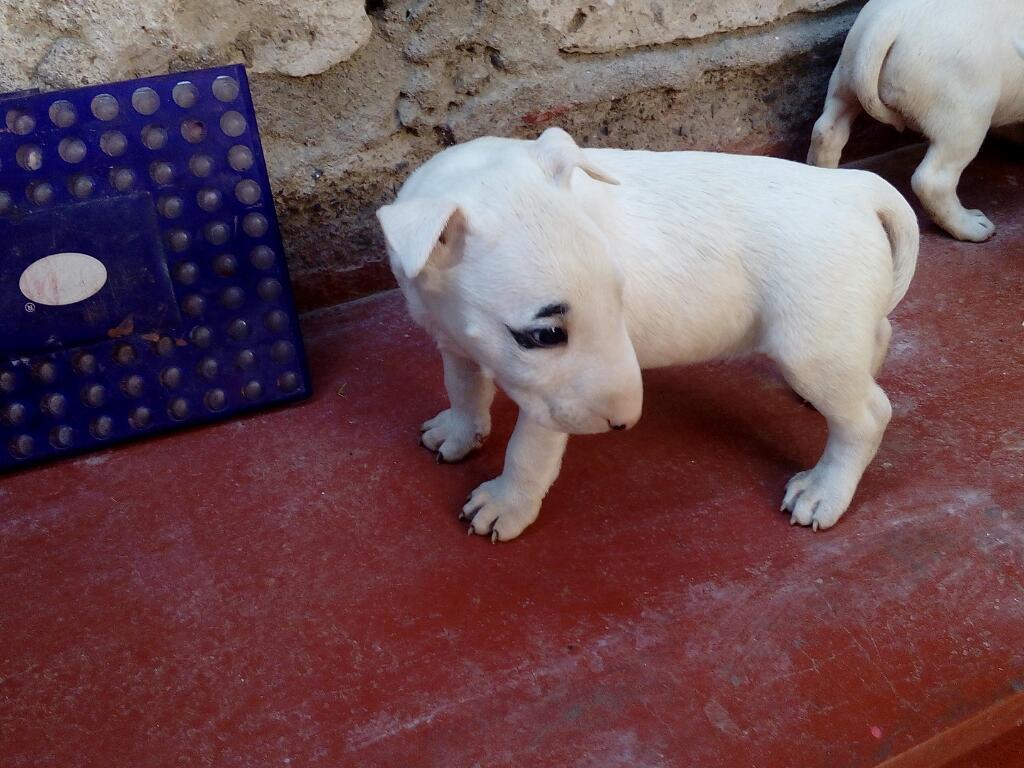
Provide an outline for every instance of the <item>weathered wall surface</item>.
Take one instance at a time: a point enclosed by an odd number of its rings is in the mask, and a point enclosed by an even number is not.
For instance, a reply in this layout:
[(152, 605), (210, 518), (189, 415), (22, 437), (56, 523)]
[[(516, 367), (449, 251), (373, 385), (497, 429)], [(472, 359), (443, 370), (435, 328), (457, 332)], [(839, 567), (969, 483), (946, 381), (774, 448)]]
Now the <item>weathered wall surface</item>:
[(529, 137), (556, 123), (587, 144), (667, 149), (785, 150), (804, 140), (822, 101), (829, 73), (861, 2), (833, 0), (354, 0), (0, 0), (0, 90), (64, 87), (237, 61), (248, 64), (293, 274), (302, 304), (308, 308), (390, 285), (373, 210), (389, 198), (412, 169), (442, 147), (487, 133)]

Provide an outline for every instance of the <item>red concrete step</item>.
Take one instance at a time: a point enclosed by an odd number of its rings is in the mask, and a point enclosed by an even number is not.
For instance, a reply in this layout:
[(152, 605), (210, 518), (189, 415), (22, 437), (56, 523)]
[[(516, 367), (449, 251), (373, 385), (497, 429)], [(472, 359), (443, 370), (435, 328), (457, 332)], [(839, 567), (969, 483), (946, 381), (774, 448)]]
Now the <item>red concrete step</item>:
[[(3, 767), (52, 766), (616, 766), (868, 768), (900, 754), (1024, 690), (1024, 172), (1018, 156), (996, 147), (967, 169), (962, 192), (967, 205), (984, 209), (1000, 228), (994, 240), (980, 245), (957, 243), (927, 223), (917, 279), (894, 317), (895, 339), (881, 382), (894, 403), (895, 417), (847, 515), (836, 528), (814, 535), (776, 511), (788, 476), (816, 462), (826, 436), (822, 417), (799, 403), (771, 369), (758, 361), (652, 371), (646, 376), (645, 417), (633, 431), (571, 440), (563, 472), (535, 525), (513, 543), (498, 545), (467, 535), (455, 515), (469, 490), (499, 471), (515, 408), (499, 398), (493, 435), (483, 451), (461, 465), (439, 466), (417, 443), (417, 425), (445, 406), (439, 362), (430, 340), (412, 326), (396, 293), (317, 313), (305, 321), (317, 393), (309, 403), (0, 478), (0, 751)], [(879, 169), (906, 188), (917, 148), (883, 158)]]

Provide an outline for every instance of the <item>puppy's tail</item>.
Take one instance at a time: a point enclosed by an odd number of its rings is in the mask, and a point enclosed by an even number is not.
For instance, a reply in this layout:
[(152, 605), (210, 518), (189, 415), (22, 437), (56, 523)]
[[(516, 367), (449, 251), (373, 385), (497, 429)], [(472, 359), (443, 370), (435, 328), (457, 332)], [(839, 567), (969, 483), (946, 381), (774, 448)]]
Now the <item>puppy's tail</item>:
[(865, 19), (865, 26), (863, 30), (852, 29), (850, 34), (854, 39), (854, 54), (851, 71), (852, 87), (864, 109), (877, 120), (890, 125), (903, 132), (906, 122), (900, 115), (882, 102), (879, 91), (881, 72), (886, 58), (895, 42), (900, 30), (902, 19), (893, 18), (894, 14), (883, 14)]
[(890, 243), (893, 262), (893, 288), (889, 306), (886, 311), (886, 316), (896, 307), (906, 294), (915, 271), (919, 251), (920, 233), (916, 214), (904, 197), (893, 187), (879, 177), (879, 183), (885, 187), (877, 213)]

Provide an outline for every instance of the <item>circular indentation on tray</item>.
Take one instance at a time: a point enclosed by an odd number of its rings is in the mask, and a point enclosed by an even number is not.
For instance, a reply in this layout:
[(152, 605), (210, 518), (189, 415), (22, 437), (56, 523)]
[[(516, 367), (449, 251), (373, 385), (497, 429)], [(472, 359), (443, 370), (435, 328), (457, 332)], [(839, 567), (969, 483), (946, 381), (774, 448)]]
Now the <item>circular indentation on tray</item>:
[(99, 384), (92, 384), (86, 386), (82, 391), (82, 402), (91, 407), (100, 407), (106, 402), (106, 391), (103, 385)]
[(119, 113), (119, 105), (116, 99), (112, 95), (103, 93), (96, 96), (92, 99), (90, 107), (93, 114), (96, 118), (106, 122), (115, 119)]
[(5, 423), (16, 426), (23, 424), (27, 416), (27, 409), (23, 403), (15, 402), (7, 405), (3, 410), (2, 415)]
[(265, 278), (260, 280), (257, 286), (258, 295), (265, 301), (270, 302), (276, 301), (280, 296), (282, 292), (282, 286), (280, 282), (272, 278)]
[(153, 124), (144, 127), (140, 134), (143, 145), (152, 150), (160, 150), (166, 146), (168, 138), (168, 134), (165, 128), (159, 125)]
[(25, 136), (35, 131), (36, 123), (35, 117), (29, 111), (22, 109), (12, 109), (7, 111), (6, 116), (6, 124), (9, 131), (17, 135)]
[(146, 428), (151, 422), (152, 415), (150, 409), (145, 406), (139, 406), (133, 410), (129, 416), (129, 423), (132, 428), (139, 430)]
[(190, 118), (181, 122), (180, 131), (182, 136), (189, 144), (197, 144), (201, 142), (206, 138), (207, 130), (205, 123), (199, 120)]
[(167, 232), (166, 237), (167, 243), (171, 250), (179, 253), (188, 249), (191, 243), (191, 237), (189, 233), (182, 229), (174, 229)]
[(168, 389), (174, 389), (180, 386), (182, 381), (182, 370), (176, 366), (170, 366), (161, 370), (160, 377), (161, 384)]
[(77, 119), (77, 112), (74, 106), (70, 101), (64, 100), (57, 100), (50, 105), (48, 112), (49, 117), (51, 121), (56, 127), (65, 129), (73, 125)]
[(243, 305), (245, 298), (245, 294), (242, 288), (235, 286), (231, 286), (226, 288), (221, 292), (220, 299), (222, 305), (230, 309), (238, 309)]
[(239, 352), (236, 356), (235, 363), (238, 368), (244, 370), (250, 368), (255, 365), (256, 359), (255, 353), (251, 349), (246, 349)]
[(34, 453), (34, 439), (29, 435), (19, 435), (11, 440), (10, 445), (10, 452), (17, 458), (26, 458)]
[(54, 193), (53, 187), (49, 182), (41, 181), (37, 181), (29, 184), (26, 190), (26, 196), (37, 205), (44, 205), (48, 203), (52, 200)]
[(79, 353), (74, 359), (73, 365), (76, 371), (81, 374), (92, 374), (96, 372), (97, 368), (97, 359), (92, 353)]
[(204, 398), (204, 403), (207, 409), (213, 411), (218, 411), (224, 408), (226, 404), (226, 395), (223, 389), (216, 388), (208, 391)]
[(190, 340), (194, 345), (200, 348), (208, 348), (212, 342), (213, 338), (213, 332), (208, 326), (196, 326), (189, 334)]
[(169, 219), (174, 219), (180, 217), (184, 210), (184, 202), (182, 198), (175, 195), (161, 197), (158, 201), (157, 207), (162, 216)]
[(131, 397), (140, 397), (145, 389), (145, 383), (143, 377), (137, 374), (133, 374), (125, 378), (121, 383), (121, 388), (123, 392)]
[(206, 224), (203, 229), (204, 239), (211, 244), (216, 245), (221, 245), (227, 242), (231, 234), (231, 230), (227, 223), (220, 221), (211, 221)]
[(207, 379), (215, 379), (219, 372), (219, 365), (216, 359), (212, 357), (205, 357), (198, 363), (197, 368), (200, 375)]
[(41, 410), (53, 416), (58, 417), (64, 414), (67, 402), (65, 396), (60, 393), (48, 393), (43, 396), (40, 404)]
[(263, 395), (263, 388), (261, 383), (256, 380), (250, 380), (243, 385), (242, 390), (243, 397), (247, 400), (252, 401), (258, 400)]
[(198, 100), (199, 94), (198, 88), (192, 83), (188, 81), (181, 81), (175, 85), (172, 91), (172, 98), (177, 106), (188, 109), (194, 106)]
[(182, 299), (182, 310), (188, 315), (194, 317), (198, 317), (202, 315), (205, 305), (205, 300), (200, 294), (191, 294)]
[(283, 310), (273, 310), (264, 317), (264, 323), (267, 328), (274, 332), (281, 332), (288, 328), (288, 316)]
[(242, 114), (234, 110), (230, 110), (222, 114), (219, 122), (221, 130), (225, 135), (236, 138), (245, 132), (247, 125), (245, 118)]
[(74, 137), (66, 137), (61, 140), (58, 145), (58, 155), (66, 162), (70, 164), (80, 163), (86, 157), (87, 149), (85, 142), (78, 138)]
[(172, 419), (179, 421), (183, 420), (189, 416), (190, 408), (188, 401), (183, 398), (175, 398), (170, 403), (168, 407), (168, 413)]
[(107, 131), (100, 136), (100, 149), (107, 155), (111, 157), (118, 157), (124, 154), (127, 147), (127, 137), (121, 131)]
[(126, 168), (116, 168), (111, 170), (110, 181), (111, 185), (117, 190), (121, 192), (127, 192), (134, 188), (136, 181), (135, 173), (132, 169)]
[(215, 258), (213, 265), (214, 271), (219, 275), (223, 277), (230, 277), (237, 273), (238, 266), (237, 259), (231, 254), (221, 254)]
[(268, 221), (264, 215), (256, 212), (247, 214), (243, 219), (242, 230), (247, 236), (255, 238), (263, 236), (267, 232), (269, 225)]
[(188, 285), (194, 284), (198, 278), (199, 274), (199, 268), (194, 262), (183, 262), (174, 267), (174, 279), (181, 284)]
[(235, 100), (238, 96), (239, 92), (239, 85), (236, 79), (230, 76), (218, 76), (214, 81), (212, 87), (213, 94), (219, 101), (228, 102)]
[(160, 98), (156, 91), (149, 87), (140, 87), (134, 91), (131, 98), (131, 102), (134, 110), (140, 114), (148, 116), (154, 114), (160, 106)]
[(15, 156), (17, 164), (23, 169), (29, 171), (35, 171), (40, 169), (43, 164), (43, 152), (40, 146), (33, 144), (24, 144), (17, 149)]
[(246, 320), (242, 318), (237, 318), (230, 323), (227, 329), (228, 336), (237, 341), (246, 338), (249, 332), (249, 326)]
[(279, 375), (276, 382), (279, 389), (285, 392), (293, 392), (299, 387), (299, 377), (294, 371), (286, 371)]
[(251, 264), (258, 269), (265, 270), (273, 266), (276, 258), (275, 252), (269, 247), (265, 245), (259, 245), (252, 249), (249, 256)]
[(195, 176), (201, 178), (206, 178), (211, 174), (214, 166), (213, 160), (210, 156), (202, 154), (198, 154), (191, 157), (189, 163), (190, 172)]
[(260, 186), (254, 181), (250, 179), (244, 179), (237, 184), (235, 188), (235, 194), (238, 201), (245, 205), (254, 205), (260, 200), (261, 194)]
[(95, 190), (95, 181), (88, 175), (81, 174), (73, 176), (69, 180), (69, 189), (74, 197), (81, 199), (89, 198)]
[(90, 433), (97, 439), (107, 439), (113, 434), (113, 421), (110, 416), (104, 415), (96, 418), (90, 423)]
[(71, 447), (74, 441), (74, 432), (73, 428), (67, 425), (59, 425), (51, 430), (49, 434), (49, 439), (52, 446), (58, 449), (65, 449)]
[(271, 357), (277, 362), (282, 363), (290, 361), (295, 356), (295, 349), (293, 344), (286, 340), (279, 340), (272, 345), (271, 350)]
[(229, 165), (235, 170), (241, 172), (248, 170), (253, 164), (254, 160), (252, 151), (247, 147), (243, 145), (235, 145), (229, 150), (228, 155)]
[(160, 185), (168, 185), (174, 180), (174, 173), (173, 166), (169, 163), (165, 161), (158, 161), (150, 164), (150, 175), (154, 182)]

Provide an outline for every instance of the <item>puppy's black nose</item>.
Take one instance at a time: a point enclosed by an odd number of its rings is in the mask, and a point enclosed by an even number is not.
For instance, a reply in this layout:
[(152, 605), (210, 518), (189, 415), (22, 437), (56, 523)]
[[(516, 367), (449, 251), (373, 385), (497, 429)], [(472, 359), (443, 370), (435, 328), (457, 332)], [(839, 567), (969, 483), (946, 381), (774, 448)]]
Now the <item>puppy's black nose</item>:
[(619, 431), (625, 430), (628, 426), (624, 424), (614, 424), (609, 421), (609, 425), (612, 430)]

